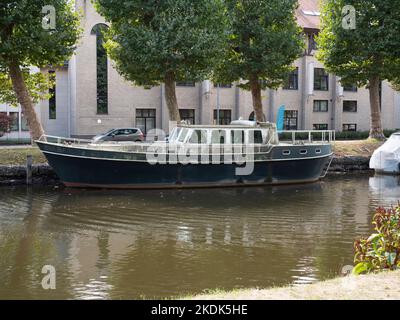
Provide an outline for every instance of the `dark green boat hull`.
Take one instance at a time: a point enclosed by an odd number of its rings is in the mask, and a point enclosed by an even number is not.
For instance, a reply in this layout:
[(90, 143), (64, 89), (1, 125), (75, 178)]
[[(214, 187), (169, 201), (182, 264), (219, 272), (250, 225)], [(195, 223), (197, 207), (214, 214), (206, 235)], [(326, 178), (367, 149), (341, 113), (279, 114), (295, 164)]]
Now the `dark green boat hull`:
[[(49, 163), (66, 186), (75, 187), (118, 188), (134, 188), (138, 189), (153, 188), (215, 187), (230, 186), (287, 184), (314, 182), (319, 180), (332, 154), (330, 145), (291, 147), (291, 154), (285, 156), (282, 151), (288, 147), (276, 147), (267, 155), (255, 159), (254, 169), (250, 175), (241, 176), (237, 174), (237, 168), (242, 166), (235, 164), (151, 164), (146, 161), (143, 155), (111, 151), (80, 149), (38, 142), (39, 147), (45, 155)], [(307, 154), (300, 154), (306, 150)]]

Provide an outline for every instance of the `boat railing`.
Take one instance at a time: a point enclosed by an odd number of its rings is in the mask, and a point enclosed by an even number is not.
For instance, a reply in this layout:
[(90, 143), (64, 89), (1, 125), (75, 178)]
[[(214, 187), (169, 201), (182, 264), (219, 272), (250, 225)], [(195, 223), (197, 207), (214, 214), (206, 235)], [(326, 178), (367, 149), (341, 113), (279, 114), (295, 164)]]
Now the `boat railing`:
[(334, 143), (336, 139), (336, 132), (332, 130), (293, 130), (289, 131), (279, 131), (278, 134), (280, 142), (290, 143), (294, 145), (308, 144), (317, 143)]
[[(120, 152), (149, 154), (154, 153), (157, 148), (159, 153), (164, 153), (163, 150), (167, 153), (177, 153), (196, 152), (196, 148), (199, 153), (207, 153), (211, 155), (242, 154), (269, 154), (273, 147), (272, 140), (272, 136), (267, 144), (194, 144), (182, 143), (178, 144), (161, 141), (153, 142), (107, 142), (95, 143), (91, 140), (86, 139), (68, 138), (47, 135), (43, 135), (38, 141), (70, 147), (78, 147), (97, 150)], [(280, 142), (296, 145), (300, 145), (316, 143), (331, 143), (335, 141), (335, 131), (283, 131), (278, 133)]]
[(87, 139), (69, 138), (55, 136), (47, 135), (43, 135), (37, 140), (40, 142), (44, 142), (57, 144), (68, 145), (87, 145), (91, 143), (92, 141)]

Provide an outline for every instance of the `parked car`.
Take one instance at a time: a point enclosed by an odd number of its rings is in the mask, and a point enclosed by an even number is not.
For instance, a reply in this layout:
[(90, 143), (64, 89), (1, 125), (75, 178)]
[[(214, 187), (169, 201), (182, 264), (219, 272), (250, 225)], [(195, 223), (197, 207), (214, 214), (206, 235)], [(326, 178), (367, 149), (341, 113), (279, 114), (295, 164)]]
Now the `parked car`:
[(118, 142), (123, 141), (140, 142), (144, 141), (144, 136), (141, 130), (137, 128), (126, 128), (122, 129), (120, 128), (118, 129), (112, 129), (107, 132), (103, 134), (98, 135), (93, 138), (93, 143), (108, 142)]

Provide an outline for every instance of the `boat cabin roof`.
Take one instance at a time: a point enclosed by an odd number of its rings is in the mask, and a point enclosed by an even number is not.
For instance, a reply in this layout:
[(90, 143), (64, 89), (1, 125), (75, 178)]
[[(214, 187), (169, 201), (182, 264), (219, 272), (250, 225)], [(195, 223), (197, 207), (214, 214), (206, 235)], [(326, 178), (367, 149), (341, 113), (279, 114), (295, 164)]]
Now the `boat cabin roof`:
[(265, 123), (260, 123), (252, 121), (243, 121), (240, 120), (236, 121), (231, 122), (231, 124), (227, 125), (191, 125), (183, 123), (177, 125), (179, 126), (176, 127), (182, 128), (203, 129), (276, 129), (276, 125), (272, 123), (267, 122)]

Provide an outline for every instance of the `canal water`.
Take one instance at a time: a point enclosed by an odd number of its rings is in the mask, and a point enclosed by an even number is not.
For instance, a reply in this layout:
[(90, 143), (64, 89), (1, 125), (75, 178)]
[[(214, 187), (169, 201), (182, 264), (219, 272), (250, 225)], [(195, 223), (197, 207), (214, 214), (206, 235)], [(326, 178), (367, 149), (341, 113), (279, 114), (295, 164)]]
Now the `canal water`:
[[(400, 198), (400, 185), (397, 177), (343, 177), (326, 179), (322, 182), (304, 186), (168, 191), (117, 191), (14, 187), (0, 187), (0, 299), (16, 298), (20, 299), (115, 299), (160, 298), (202, 293), (213, 289), (262, 288), (289, 284), (298, 285), (338, 276), (343, 267), (353, 263), (353, 243), (356, 238), (368, 235), (372, 229), (371, 224), (374, 208), (396, 204)], [(46, 265), (54, 266), (56, 273), (56, 290), (43, 290), (42, 285), (42, 268)]]

